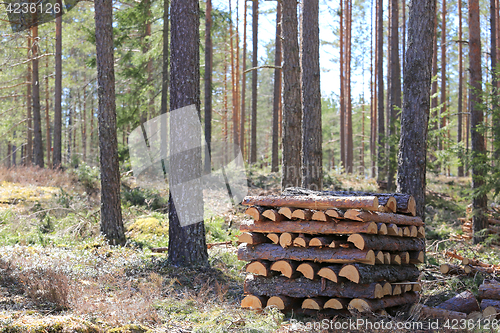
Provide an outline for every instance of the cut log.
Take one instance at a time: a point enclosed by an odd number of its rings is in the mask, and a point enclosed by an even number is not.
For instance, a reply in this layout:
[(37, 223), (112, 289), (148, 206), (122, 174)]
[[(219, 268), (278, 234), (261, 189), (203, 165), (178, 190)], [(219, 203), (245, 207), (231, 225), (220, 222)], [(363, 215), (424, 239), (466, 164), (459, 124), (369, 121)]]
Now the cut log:
[(413, 287), (413, 291), (418, 292), (420, 292), (422, 290), (422, 286), (421, 283), (416, 283), (418, 284), (414, 284)]
[(243, 308), (250, 309), (261, 310), (266, 306), (268, 297), (264, 296), (260, 296), (248, 295), (241, 301), (241, 307)]
[(410, 230), (410, 237), (417, 237), (418, 235), (418, 228), (415, 226), (409, 226)]
[(383, 285), (384, 296), (391, 296), (392, 294), (392, 289), (393, 289), (391, 284), (389, 282), (385, 282)]
[(389, 252), (385, 252), (384, 255), (384, 264), (389, 265), (391, 264), (391, 257)]
[(471, 320), (476, 321), (483, 319), (483, 313), (480, 311), (474, 311), (467, 315), (467, 320)]
[(464, 271), (468, 274), (470, 274), (478, 272), (485, 274), (492, 274), (496, 272), (496, 271), (495, 267), (484, 268), (484, 267), (468, 265), (465, 265), (464, 267)]
[(399, 253), (395, 253), (400, 256), (401, 260), (401, 264), (405, 265), (410, 264), (410, 257), (409, 252), (397, 252)]
[(344, 218), (344, 211), (336, 208), (332, 208), (334, 209), (329, 209), (325, 211), (325, 214), (330, 217), (337, 219), (341, 219)]
[(440, 267), (440, 272), (443, 274), (463, 275), (466, 274), (465, 270), (460, 266), (452, 264), (441, 264)]
[(305, 263), (301, 263), (297, 268), (297, 271), (301, 273), (306, 278), (312, 280), (316, 278), (317, 278), (319, 270), (321, 269), (321, 266), (317, 264), (308, 262), (303, 262)]
[(425, 227), (421, 226), (417, 228), (419, 229), (418, 230), (417, 237), (421, 238), (425, 238), (426, 234), (425, 229)]
[(267, 306), (273, 306), (279, 309), (280, 310), (290, 310), (295, 308), (299, 303), (300, 305), (300, 300), (285, 296), (271, 296), (267, 302)]
[(312, 261), (330, 263), (353, 263), (357, 262), (371, 265), (375, 265), (375, 256), (372, 250), (365, 251), (356, 249), (352, 249), (310, 248), (299, 248), (295, 247), (283, 248), (280, 246), (272, 244), (261, 244), (254, 246), (249, 246), (243, 243), (238, 248), (238, 259), (248, 261), (256, 260), (260, 259), (265, 260), (275, 261), (283, 259), (285, 260)]
[(270, 262), (266, 261), (258, 260), (260, 261), (254, 261), (246, 265), (246, 272), (255, 274), (267, 277), (268, 276), (269, 276), (271, 271), (270, 266)]
[(409, 252), (410, 256), (410, 263), (415, 264), (420, 264), (425, 262), (425, 255), (424, 251), (411, 251)]
[(404, 287), (404, 292), (409, 292), (413, 290), (413, 287), (411, 283), (407, 283), (403, 285)]
[(486, 310), (489, 307), (493, 307), (497, 312), (498, 314), (500, 311), (500, 300), (484, 299), (481, 302), (480, 306), (482, 311)]
[(274, 296), (275, 295), (282, 295), (297, 298), (328, 297), (359, 298), (375, 299), (383, 297), (384, 293), (383, 288), (380, 283), (362, 284), (363, 285), (347, 282), (335, 283), (326, 279), (316, 280), (311, 280), (304, 278), (289, 279), (283, 276), (267, 278), (254, 275), (247, 275), (244, 285), (244, 290), (245, 294)]
[(467, 290), (438, 305), (437, 308), (454, 311), (461, 312), (468, 314), (475, 311), (480, 311), (479, 305), (475, 297), (471, 292)]
[(425, 305), (421, 307), (420, 313), (420, 317), (421, 319), (432, 318), (443, 320), (454, 320), (452, 319), (460, 320), (464, 320), (468, 317), (465, 313), (454, 311), (447, 310), (433, 307), (429, 307)]
[(293, 212), (292, 217), (292, 219), (309, 220), (311, 220), (314, 213), (312, 210), (306, 209), (297, 209)]
[(280, 238), (279, 234), (273, 233), (269, 233), (268, 235), (267, 233), (267, 238), (269, 238), (273, 244), (278, 244), (279, 242), (279, 236)]
[(407, 225), (424, 226), (424, 223), (420, 217), (416, 217), (404, 215), (378, 212), (359, 210), (350, 209), (345, 212), (344, 218), (363, 222), (373, 222), (390, 223), (398, 225)]
[(278, 211), (278, 213), (284, 216), (289, 220), (293, 219), (292, 218), (293, 213), (295, 209), (294, 208), (286, 207), (281, 207)]
[(349, 234), (360, 233), (377, 234), (378, 230), (376, 223), (371, 222), (349, 223), (351, 222), (328, 223), (313, 221), (301, 221), (300, 223), (293, 221), (284, 221), (277, 223), (266, 221), (256, 221), (246, 220), (248, 221), (243, 221), (240, 227), (240, 231), (245, 232), (278, 233), (282, 233), (286, 232), (299, 234), (300, 233), (317, 235), (320, 234), (326, 235), (343, 234), (347, 235)]
[(293, 246), (300, 247), (305, 247), (303, 248), (309, 247), (309, 242), (310, 244), (311, 237), (306, 236), (303, 234), (299, 234), (293, 241)]
[(390, 251), (421, 251), (425, 250), (425, 240), (417, 238), (404, 238), (389, 236), (372, 235), (360, 234), (353, 234), (348, 237), (348, 241), (354, 244), (356, 248), (364, 250), (364, 249), (368, 249)]
[(319, 236), (321, 237), (315, 237), (310, 240), (309, 245), (309, 246), (314, 247), (326, 247), (330, 245), (332, 243), (333, 239), (332, 237), (323, 237)]
[(303, 308), (301, 309), (321, 310), (324, 308), (324, 304), (326, 303), (327, 299), (320, 297), (317, 297), (313, 298), (308, 298), (304, 300), (301, 307)]
[(378, 199), (380, 205), (386, 205), (390, 197), (395, 197), (397, 204), (397, 212), (408, 214), (416, 215), (416, 204), (415, 200), (412, 195), (397, 193), (374, 193), (370, 192), (348, 191), (321, 191), (323, 192), (309, 190), (301, 188), (286, 188), (282, 193), (283, 195), (288, 196), (297, 196), (301, 195), (306, 196), (348, 196), (346, 197), (355, 196), (376, 196)]
[(385, 262), (385, 256), (384, 252), (380, 251), (376, 251), (375, 254), (375, 264), (384, 264)]
[(392, 224), (392, 223), (390, 224), (386, 224), (387, 228), (387, 234), (390, 236), (399, 236), (398, 227), (396, 224)]
[[(387, 199), (387, 203), (384, 204), (385, 207), (391, 212), (395, 213), (397, 210), (397, 203), (396, 199), (392, 196), (389, 196)], [(380, 201), (379, 199), (379, 203), (380, 205)]]
[(279, 214), (279, 213), (277, 210), (273, 209), (267, 209), (261, 214), (265, 217), (270, 220), (274, 222), (279, 222), (285, 219), (283, 215)]
[(323, 267), (317, 272), (318, 276), (322, 277), (336, 283), (339, 281), (338, 274), (340, 271), (342, 267), (341, 265), (331, 265), (329, 266)]
[(388, 232), (387, 227), (385, 223), (377, 223), (378, 235), (387, 235)]
[(393, 284), (395, 285), (392, 285), (392, 295), (394, 296), (398, 295), (401, 295), (403, 291), (402, 290), (401, 285), (397, 284)]
[(249, 244), (254, 245), (262, 243), (269, 243), (270, 239), (265, 236), (264, 234), (258, 233), (249, 233), (245, 232), (238, 236), (238, 241), (241, 243), (245, 243)]
[(462, 264), (464, 265), (481, 266), (479, 267), (489, 268), (493, 266), (491, 264), (487, 264), (478, 260), (464, 257), (462, 260)]
[(250, 207), (245, 210), (245, 214), (249, 215), (250, 216), (256, 221), (261, 221), (265, 219), (263, 215), (261, 214), (266, 210), (262, 207), (258, 206), (252, 206), (254, 207)]
[(345, 277), (349, 280), (355, 283), (361, 283), (361, 284), (380, 281), (394, 282), (408, 280), (414, 280), (418, 278), (420, 273), (417, 267), (412, 265), (404, 266), (389, 265), (379, 266), (374, 266), (359, 264), (351, 264), (349, 265), (345, 265), (340, 271), (338, 275), (342, 277)]
[(398, 235), (399, 237), (403, 237), (404, 236), (403, 233), (403, 228), (399, 227), (398, 228)]
[(395, 265), (401, 265), (401, 257), (397, 254), (390, 253), (391, 261), (392, 264)]
[(347, 239), (333, 239), (331, 243), (329, 244), (329, 248), (352, 248), (351, 243), (347, 242)]
[(384, 309), (389, 307), (400, 306), (408, 304), (414, 304), (418, 299), (418, 295), (413, 292), (409, 292), (403, 294), (399, 296), (387, 296), (383, 298), (375, 300), (373, 299), (366, 299), (358, 298), (351, 300), (348, 307), (350, 311), (355, 310), (359, 312), (373, 312), (380, 309)]
[(484, 319), (488, 319), (491, 320), (496, 318), (498, 313), (497, 309), (495, 307), (491, 306), (488, 306), (482, 310), (482, 316)]
[(298, 237), (298, 234), (286, 232), (285, 232), (280, 235), (279, 245), (280, 244), (283, 248), (288, 247), (293, 245), (293, 242), (296, 237)]
[(409, 227), (403, 227), (403, 236), (406, 237), (411, 237), (411, 231)]
[(377, 197), (373, 196), (360, 196), (356, 197), (352, 196), (347, 197), (323, 196), (262, 196), (254, 197), (248, 196), (243, 199), (242, 204), (246, 206), (250, 206), (257, 205), (267, 207), (291, 207), (303, 209), (325, 210), (333, 208), (346, 209), (354, 209), (377, 210), (379, 203)]
[(270, 266), (270, 270), (280, 272), (285, 276), (289, 278), (296, 277), (300, 275), (297, 273), (297, 268), (299, 264), (297, 262), (285, 260), (280, 260), (275, 262)]
[(331, 222), (332, 220), (333, 219), (329, 216), (323, 211), (317, 211), (312, 215), (311, 219), (316, 221), (327, 222)]
[(350, 299), (344, 298), (331, 298), (324, 304), (324, 308), (327, 309), (327, 308), (339, 310), (343, 309), (347, 309)]
[(392, 213), (392, 211), (387, 207), (383, 205), (379, 205), (378, 210), (378, 212), (385, 213)]
[(489, 299), (500, 300), (500, 284), (483, 284), (479, 286), (478, 294), (478, 298), (481, 299)]

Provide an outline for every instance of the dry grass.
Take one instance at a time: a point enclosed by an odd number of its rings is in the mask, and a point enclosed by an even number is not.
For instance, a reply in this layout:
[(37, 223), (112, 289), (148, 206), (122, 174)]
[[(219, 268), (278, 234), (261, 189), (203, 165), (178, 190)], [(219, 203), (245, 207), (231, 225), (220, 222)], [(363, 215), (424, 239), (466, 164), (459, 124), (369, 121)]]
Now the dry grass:
[(15, 166), (17, 167), (10, 168), (0, 167), (0, 182), (3, 181), (22, 184), (20, 185), (32, 185), (58, 187), (67, 187), (75, 184), (76, 179), (72, 174), (58, 170), (48, 169), (44, 169), (34, 166), (27, 167), (25, 166)]

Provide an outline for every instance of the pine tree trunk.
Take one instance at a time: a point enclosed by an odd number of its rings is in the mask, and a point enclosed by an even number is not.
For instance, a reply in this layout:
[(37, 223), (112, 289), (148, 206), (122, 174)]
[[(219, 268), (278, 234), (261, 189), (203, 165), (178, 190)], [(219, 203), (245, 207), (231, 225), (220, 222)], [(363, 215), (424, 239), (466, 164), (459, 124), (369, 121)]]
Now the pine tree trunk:
[[(462, 141), (463, 123), (463, 61), (462, 38), (462, 1), (460, 0), (458, 2), (458, 60), (459, 64), (458, 73), (459, 77), (458, 88), (458, 97), (457, 116), (458, 120), (457, 129), (457, 142), (459, 145)], [(463, 154), (459, 154), (458, 158), (459, 160), (458, 173), (457, 171), (458, 177), (464, 177), (464, 165)]]
[(247, 10), (248, 6), (247, 5), (247, 1), (244, 1), (244, 35), (243, 40), (242, 73), (241, 93), (240, 122), (240, 147), (243, 159), (244, 159), (246, 154), (244, 142), (245, 142), (245, 129), (246, 107), (246, 81), (247, 59)]
[(160, 112), (163, 115), (167, 113), (168, 109), (168, 99), (169, 77), (169, 27), (170, 19), (169, 14), (170, 4), (170, 0), (164, 0), (163, 4), (164, 8), (163, 17), (163, 37), (164, 41), (163, 44), (162, 67), (162, 88)]
[[(83, 162), (87, 163), (87, 124), (86, 101), (87, 97), (86, 92), (86, 87), (84, 87), (83, 96), (83, 104), (82, 115), (83, 119), (82, 126), (82, 134), (81, 132), (82, 138), (82, 154)], [(122, 132), (125, 133), (125, 127)], [(126, 144), (124, 141), (124, 145)]]
[[(377, 21), (374, 28), (373, 24), (374, 0), (371, 0), (371, 15), (370, 19), (371, 25), (371, 48), (370, 52), (371, 56), (371, 69), (370, 67), (372, 89), (371, 90), (372, 94), (371, 101), (371, 116), (370, 120), (371, 124), (370, 140), (371, 170), (371, 177), (376, 179), (377, 169), (376, 171), (377, 138), (377, 86), (376, 82), (378, 73), (377, 72), (377, 51), (378, 41), (375, 35), (377, 26)], [(373, 48), (375, 43), (375, 49)]]
[[(278, 172), (279, 166), (279, 130), (280, 110), (281, 92), (282, 78), (281, 69), (276, 68), (274, 72), (274, 83), (273, 106), (272, 131), (272, 153), (271, 172)], [(281, 22), (281, 3), (277, 1), (276, 33), (275, 52), (275, 67), (281, 67), (282, 61)]]
[[(492, 86), (493, 92), (492, 105), (492, 109), (497, 111), (492, 113), (492, 121), (493, 137), (496, 143), (494, 143), (493, 148), (493, 155), (497, 161), (500, 159), (500, 115), (498, 109), (499, 102), (497, 92), (498, 94), (498, 76), (496, 72), (497, 68), (497, 59), (498, 55), (497, 46), (498, 30), (497, 26), (498, 24), (497, 17), (498, 13), (497, 0), (490, 0), (490, 24), (491, 52), (490, 56), (491, 60)], [(495, 162), (496, 166), (498, 167), (498, 162)]]
[[(54, 114), (54, 122), (53, 139), (54, 143), (53, 152), (53, 167), (57, 169), (61, 168), (62, 162), (62, 90), (62, 19), (59, 14), (56, 18), (56, 27), (55, 50), (56, 48), (55, 57), (55, 85), (54, 89), (55, 93)], [(62, 7), (62, 0), (57, 0), (57, 3)]]
[(385, 128), (384, 105), (384, 92), (383, 69), (383, 0), (377, 0), (377, 44), (377, 95), (378, 137), (378, 175), (377, 179), (379, 182), (385, 180)]
[[(251, 142), (250, 159), (250, 163), (256, 163), (257, 159), (257, 81), (258, 77), (257, 76), (258, 72), (256, 69), (252, 71), (252, 100), (251, 135)], [(252, 61), (252, 65), (255, 69), (258, 65), (258, 19), (259, 13), (258, 0), (253, 0), (252, 5), (252, 9), (253, 13), (252, 18), (252, 34), (253, 50), (252, 54), (253, 58)]]
[(32, 53), (32, 44), (31, 29), (29, 29), (30, 35), (28, 38), (28, 51), (27, 55), (28, 59), (28, 66), (27, 82), (30, 82), (27, 85), (27, 97), (26, 101), (27, 105), (27, 152), (26, 165), (29, 166), (33, 163), (33, 138), (32, 115), (32, 107), (33, 103), (32, 96), (32, 61), (29, 61), (33, 56)]
[(232, 106), (233, 138), (233, 148), (237, 147), (239, 144), (238, 128), (239, 124), (239, 118), (237, 113), (236, 102), (236, 71), (235, 67), (234, 44), (233, 28), (232, 13), (232, 0), (229, 0), (229, 12), (230, 18), (229, 27), (230, 49), (231, 73), (231, 94)]
[[(73, 134), (72, 128), (73, 124), (72, 123), (73, 118), (72, 115), (72, 107), (73, 106), (69, 105), (67, 111), (67, 119), (68, 117), (67, 124), (67, 144), (66, 142), (67, 150), (67, 161), (68, 165), (71, 161), (72, 145), (72, 132)], [(70, 101), (72, 98), (71, 89), (68, 95)]]
[(205, 160), (204, 167), (205, 173), (211, 173), (211, 153), (212, 125), (212, 62), (213, 64), (212, 56), (213, 50), (211, 33), (212, 25), (212, 18), (211, 14), (212, 10), (212, 0), (206, 0), (205, 35), (205, 72), (204, 76), (205, 92), (205, 131), (205, 139), (209, 153), (205, 155)]
[[(170, 103), (171, 111), (193, 105), (197, 108), (199, 117), (200, 98), (199, 55), (199, 19), (200, 15), (199, 2), (195, 0), (173, 0), (171, 6), (171, 49)], [(174, 204), (172, 194), (169, 198), (169, 240), (168, 263), (178, 266), (208, 265), (208, 256), (205, 238), (205, 230), (203, 221), (182, 227), (175, 206), (184, 204), (178, 202)], [(189, 168), (194, 170), (193, 177), (201, 176), (202, 167), (201, 148), (192, 150), (192, 161)], [(201, 133), (184, 133), (182, 128), (171, 134), (171, 143), (178, 146), (180, 138), (187, 135), (195, 135), (201, 137)], [(170, 162), (171, 168), (175, 168), (180, 161), (173, 157)], [(203, 203), (202, 198), (198, 197), (196, 201)], [(189, 195), (203, 195), (200, 193), (189, 193)], [(196, 208), (203, 210), (202, 206)]]
[(345, 0), (340, 0), (340, 31), (339, 35), (340, 41), (340, 149), (341, 161), (342, 167), (346, 168), (346, 152), (347, 148), (346, 143), (345, 122), (346, 114), (345, 79), (346, 81), (345, 74), (345, 60), (346, 56), (345, 47), (345, 25), (344, 21), (345, 15), (345, 11), (344, 4)]
[(101, 180), (101, 231), (111, 244), (124, 244), (125, 240), (120, 201), (120, 181), (116, 124), (115, 85), (112, 16), (112, 0), (95, 0), (96, 47), (97, 71), (99, 103), (99, 137)]
[(281, 184), (283, 189), (288, 187), (299, 186), (301, 182), (301, 121), (302, 117), (301, 104), (300, 69), (297, 23), (297, 3), (293, 1), (283, 1), (282, 6), (283, 61), (283, 80), (284, 84), (283, 101), (283, 130), (282, 143), (283, 151), (282, 180)]
[(49, 105), (49, 82), (48, 78), (49, 76), (49, 72), (48, 67), (49, 59), (50, 58), (46, 57), (46, 62), (45, 66), (46, 70), (45, 85), (45, 105), (46, 135), (46, 139), (47, 161), (47, 165), (50, 169), (52, 167), (51, 160), (51, 141), (50, 128)]
[[(388, 115), (390, 124), (389, 129), (389, 135), (391, 139), (398, 134), (396, 126), (397, 114), (401, 108), (401, 71), (399, 53), (399, 5), (398, 0), (391, 0), (391, 28), (390, 57), (391, 63), (390, 78), (391, 82), (390, 95), (390, 106), (389, 104), (390, 115)], [(395, 187), (396, 159), (396, 144), (391, 142), (389, 146), (389, 164), (388, 183), (387, 190), (392, 191)]]
[(44, 168), (43, 151), (43, 147), (41, 127), (41, 117), (40, 94), (39, 67), (38, 55), (39, 45), (38, 30), (38, 26), (34, 26), (32, 29), (33, 44), (32, 47), (32, 64), (33, 68), (32, 83), (33, 115), (34, 135), (34, 145), (33, 149), (34, 159), (35, 165), (39, 166), (40, 168)]
[[(447, 109), (446, 84), (446, 30), (446, 0), (442, 0), (442, 15), (441, 38), (441, 82), (440, 101), (441, 107), (439, 113), (441, 120), (440, 128), (445, 128), (447, 124), (447, 118), (445, 114)], [(441, 149), (447, 149), (446, 145), (442, 143), (447, 141), (443, 140), (440, 140), (441, 144)]]
[(302, 159), (302, 187), (317, 190), (322, 190), (322, 138), (321, 105), (320, 76), (319, 51), (319, 0), (310, 0), (303, 3), (301, 19), (301, 63), (302, 74), (302, 145), (303, 150)]
[[(481, 52), (479, 4), (479, 0), (469, 0), (469, 55), (470, 83), (471, 91), (470, 95), (471, 133), (472, 157), (472, 186), (473, 190), (477, 190), (484, 186), (484, 178), (486, 175), (485, 164), (487, 163), (485, 153), (484, 136), (481, 129), (484, 122), (483, 110), (482, 91)], [(475, 194), (473, 197), (473, 221), (474, 243), (481, 242), (485, 237), (477, 233), (488, 227), (488, 223), (485, 213), (487, 206), (487, 199), (486, 194)]]
[(354, 150), (353, 143), (352, 120), (352, 107), (351, 84), (351, 57), (352, 15), (352, 0), (346, 0), (346, 24), (345, 45), (346, 51), (345, 64), (346, 77), (345, 81), (346, 99), (346, 143), (347, 147), (346, 154), (346, 170), (349, 174), (354, 172), (353, 157)]
[(397, 192), (412, 194), (416, 201), (416, 208), (417, 216), (423, 217), (424, 213), (426, 174), (426, 156), (427, 130), (428, 126), (433, 48), (434, 17), (436, 4), (434, 0), (412, 0), (409, 7), (408, 34), (408, 47), (406, 55), (405, 74), (403, 86), (403, 95), (404, 99), (401, 120), (401, 135), (398, 160), (398, 167)]

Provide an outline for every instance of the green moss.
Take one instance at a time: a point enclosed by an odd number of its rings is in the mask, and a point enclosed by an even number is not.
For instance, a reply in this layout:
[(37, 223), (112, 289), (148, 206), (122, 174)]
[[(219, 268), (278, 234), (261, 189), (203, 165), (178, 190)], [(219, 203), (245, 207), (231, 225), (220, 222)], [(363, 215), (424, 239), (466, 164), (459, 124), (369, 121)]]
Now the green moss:
[(147, 328), (141, 325), (131, 324), (119, 327), (108, 330), (107, 333), (144, 333), (149, 332), (151, 331)]

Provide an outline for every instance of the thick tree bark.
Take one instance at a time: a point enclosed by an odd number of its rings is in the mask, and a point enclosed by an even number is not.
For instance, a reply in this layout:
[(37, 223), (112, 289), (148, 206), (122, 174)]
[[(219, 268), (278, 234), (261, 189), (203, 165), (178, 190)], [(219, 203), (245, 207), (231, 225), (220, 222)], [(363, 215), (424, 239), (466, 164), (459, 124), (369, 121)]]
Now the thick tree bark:
[(282, 260), (309, 261), (313, 261), (323, 263), (363, 263), (371, 265), (375, 265), (375, 256), (373, 251), (363, 251), (355, 249), (346, 249), (342, 248), (338, 249), (324, 248), (298, 248), (294, 247), (284, 248), (279, 245), (271, 244), (259, 244), (254, 246), (250, 246), (246, 244), (241, 244), (238, 248), (238, 260), (251, 261), (260, 259), (273, 261)]
[(345, 80), (345, 61), (346, 55), (345, 48), (346, 50), (345, 41), (345, 3), (344, 5), (345, 0), (340, 0), (340, 25), (339, 30), (340, 62), (340, 127), (340, 151), (342, 167), (346, 168), (346, 152), (347, 148), (346, 146), (345, 121), (346, 113)]
[(273, 105), (272, 130), (272, 151), (271, 172), (278, 172), (279, 162), (279, 130), (280, 108), (282, 80), (282, 73), (280, 68), (282, 63), (281, 21), (281, 4), (278, 0), (277, 5), (276, 30), (275, 53), (275, 61), (274, 82)]
[[(62, 161), (62, 89), (62, 19), (61, 15), (57, 15), (56, 20), (55, 57), (55, 85), (54, 90), (55, 94), (54, 113), (54, 124), (53, 139), (54, 143), (53, 152), (53, 167), (57, 169), (61, 167)], [(62, 8), (62, 0), (58, 0), (57, 2)]]
[[(459, 77), (458, 88), (458, 97), (457, 116), (458, 120), (457, 127), (457, 142), (459, 145), (462, 141), (463, 125), (463, 62), (462, 33), (462, 1), (458, 1), (458, 40), (460, 41), (458, 44), (458, 73)], [(464, 160), (462, 154), (458, 155), (459, 163), (457, 173), (458, 177), (464, 177)]]
[(247, 1), (244, 1), (244, 27), (243, 48), (243, 52), (242, 61), (243, 65), (242, 72), (241, 95), (240, 120), (240, 148), (244, 160), (245, 156), (245, 129), (246, 107), (246, 80), (247, 58)]
[(46, 62), (45, 66), (46, 70), (45, 85), (45, 115), (46, 125), (45, 123), (46, 131), (46, 139), (47, 161), (47, 165), (49, 168), (52, 166), (51, 161), (51, 144), (50, 127), (49, 104), (49, 71), (48, 69), (49, 59), (50, 58), (46, 57)]
[(302, 187), (318, 190), (322, 190), (322, 143), (321, 108), (320, 74), (319, 55), (319, 0), (308, 0), (303, 3), (301, 22), (301, 35), (302, 95), (302, 147), (303, 151), (302, 156)]
[(162, 86), (161, 101), (160, 112), (162, 115), (167, 113), (168, 109), (168, 99), (169, 77), (169, 33), (170, 13), (169, 14), (170, 7), (170, 0), (164, 0), (163, 5), (164, 5), (163, 20), (163, 43), (162, 66)]
[[(445, 114), (447, 109), (446, 80), (446, 64), (447, 66), (446, 54), (446, 0), (442, 0), (441, 27), (441, 82), (440, 101), (441, 107), (439, 113), (441, 120), (440, 128), (445, 128), (447, 124), (447, 118)], [(440, 139), (441, 149), (446, 149), (447, 147), (445, 146), (446, 140), (443, 133), (443, 139)], [(442, 172), (446, 173), (445, 167)]]
[(335, 283), (328, 280), (318, 280), (312, 281), (306, 278), (288, 279), (285, 277), (277, 277), (267, 278), (259, 276), (248, 275), (245, 281), (244, 288), (244, 292), (249, 294), (266, 296), (281, 295), (298, 298), (315, 297), (321, 296), (330, 297), (339, 297), (348, 298), (361, 297), (371, 299), (379, 298), (383, 297), (383, 289), (380, 283), (374, 283), (363, 285), (357, 284), (350, 282)]
[(39, 45), (38, 30), (38, 26), (31, 27), (32, 31), (33, 44), (32, 47), (32, 65), (33, 69), (32, 76), (32, 89), (33, 111), (34, 139), (34, 145), (33, 149), (34, 159), (35, 165), (39, 166), (40, 168), (44, 168), (43, 149), (41, 126), (41, 117), (40, 94), (39, 67), (38, 55)]
[(284, 232), (300, 234), (300, 233), (316, 235), (323, 234), (340, 234), (345, 235), (359, 233), (377, 234), (377, 224), (373, 222), (366, 222), (352, 223), (351, 221), (347, 222), (333, 222), (329, 223), (313, 221), (302, 221), (298, 222), (294, 221), (282, 221), (278, 223), (274, 222), (256, 221), (245, 221), (240, 225), (240, 230), (246, 232), (277, 233), (286, 233)]
[(99, 136), (101, 179), (101, 231), (111, 244), (124, 244), (125, 240), (121, 209), (120, 192), (120, 181), (116, 124), (115, 85), (112, 16), (112, 0), (95, 0), (96, 45), (98, 93), (99, 97)]
[(418, 294), (414, 292), (410, 292), (397, 296), (388, 296), (381, 299), (376, 300), (364, 299), (357, 298), (352, 300), (349, 304), (349, 310), (354, 309), (360, 312), (373, 312), (380, 309), (384, 309), (389, 307), (400, 306), (414, 303), (418, 301)]
[[(472, 189), (478, 191), (485, 183), (484, 178), (486, 175), (486, 153), (484, 135), (481, 128), (484, 124), (483, 119), (482, 81), (481, 58), (480, 22), (479, 7), (479, 0), (469, 0), (469, 60), (471, 95), (470, 102), (471, 126), (472, 162)], [(478, 232), (488, 227), (487, 218), (485, 214), (487, 206), (487, 195), (481, 192), (473, 195), (473, 221), (474, 243), (481, 242), (486, 237)]]
[(354, 234), (348, 238), (348, 242), (353, 243), (358, 249), (365, 250), (370, 249), (374, 250), (395, 251), (421, 251), (425, 250), (425, 240), (421, 238), (402, 238), (390, 236), (384, 236), (378, 235), (374, 236), (370, 235)]
[(363, 284), (381, 281), (393, 282), (409, 280), (414, 280), (418, 278), (420, 273), (419, 269), (412, 265), (405, 266), (393, 265), (376, 266), (361, 264), (353, 264), (349, 265), (344, 265), (337, 275), (340, 277), (344, 277), (355, 283)]
[[(171, 4), (171, 47), (170, 106), (171, 110), (175, 110), (192, 105), (196, 106), (199, 115), (200, 100), (199, 69), (199, 19), (200, 13), (198, 0), (173, 0)], [(201, 265), (208, 265), (208, 256), (203, 221), (183, 227), (181, 226), (172, 195), (169, 196), (169, 245), (168, 262), (174, 265), (186, 266)], [(195, 169), (193, 173), (200, 176), (202, 168), (201, 149), (193, 149), (192, 155), (193, 161), (190, 167)], [(172, 135), (189, 135), (185, 133), (172, 133)], [(198, 135), (201, 140), (201, 133), (190, 133), (190, 135)], [(171, 137), (171, 143), (179, 140)], [(202, 195), (201, 193), (193, 194), (189, 195)], [(171, 169), (176, 167), (172, 164)]]
[(428, 128), (433, 45), (435, 0), (414, 0), (410, 2), (408, 28), (408, 49), (406, 55), (404, 86), (404, 98), (401, 122), (401, 135), (398, 162), (398, 177), (397, 182), (398, 192), (410, 194), (416, 199), (416, 216), (424, 217), (426, 175), (427, 128)]
[(478, 298), (481, 299), (487, 299), (500, 300), (500, 285), (495, 283), (484, 283), (479, 287), (478, 294)]
[[(27, 111), (27, 147), (26, 145), (27, 152), (26, 161), (26, 165), (31, 166), (33, 159), (33, 138), (32, 115), (32, 108), (33, 104), (32, 95), (32, 84), (27, 84), (27, 93), (26, 97)], [(28, 36), (27, 40), (28, 44), (28, 48), (27, 55), (28, 59), (28, 65), (27, 82), (32, 82), (32, 61), (29, 61), (33, 56), (32, 53), (32, 37), (33, 36)], [(31, 35), (31, 29), (29, 29), (30, 34)]]
[(346, 76), (345, 80), (346, 100), (346, 115), (345, 119), (346, 133), (346, 171), (349, 173), (354, 173), (353, 154), (354, 154), (353, 139), (352, 116), (352, 105), (351, 82), (351, 63), (352, 55), (351, 57), (352, 33), (352, 0), (346, 0), (346, 22), (345, 45), (346, 50), (345, 55), (345, 68)]
[(454, 311), (447, 310), (433, 307), (430, 307), (423, 305), (420, 311), (420, 318), (424, 319), (431, 318), (435, 318), (441, 320), (466, 320), (467, 316), (465, 313)]
[(281, 184), (283, 189), (292, 186), (299, 186), (301, 183), (301, 152), (302, 148), (301, 139), (302, 137), (301, 132), (302, 128), (301, 124), (302, 116), (301, 103), (300, 70), (297, 19), (297, 3), (294, 1), (282, 1), (282, 8), (283, 62), (283, 80), (284, 84), (283, 99), (283, 126), (282, 145), (283, 149), (282, 178)]
[(211, 173), (211, 155), (212, 125), (212, 75), (213, 53), (213, 49), (211, 32), (212, 26), (212, 0), (206, 0), (205, 29), (205, 72), (204, 76), (205, 92), (205, 120), (205, 139), (209, 153), (205, 155), (204, 168), (205, 173)]
[(416, 217), (397, 214), (376, 212), (370, 212), (362, 210), (353, 210), (347, 210), (344, 215), (344, 218), (354, 220), (365, 222), (390, 223), (398, 225), (406, 225), (423, 226), (424, 224), (421, 218), (416, 216)]
[[(250, 159), (250, 163), (256, 163), (257, 159), (257, 94), (258, 70), (252, 70), (252, 107), (251, 130), (251, 142)], [(252, 3), (252, 37), (253, 46), (252, 59), (252, 65), (255, 69), (258, 65), (258, 28), (259, 4), (258, 0), (253, 0)]]
[(468, 314), (475, 311), (480, 311), (480, 308), (475, 296), (468, 290), (467, 290), (438, 305), (437, 308), (454, 311), (461, 312)]
[(383, 66), (383, 0), (377, 0), (377, 44), (377, 70), (377, 102), (378, 130), (378, 153), (377, 158), (378, 162), (377, 166), (378, 168), (377, 179), (379, 182), (385, 180), (385, 158), (386, 154), (385, 149), (385, 128), (384, 105), (384, 89)]
[(498, 82), (497, 65), (498, 51), (497, 49), (498, 29), (497, 25), (500, 23), (497, 20), (498, 11), (497, 0), (490, 0), (490, 30), (491, 52), (490, 56), (491, 62), (492, 88), (493, 90), (492, 109), (496, 111), (492, 115), (492, 122), (493, 134), (495, 142), (493, 145), (493, 153), (496, 160), (500, 159), (500, 115), (498, 109), (499, 102), (498, 97)]

